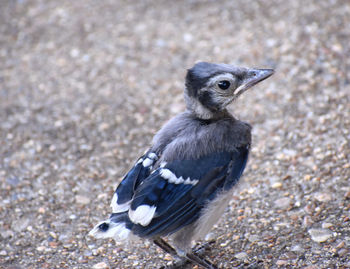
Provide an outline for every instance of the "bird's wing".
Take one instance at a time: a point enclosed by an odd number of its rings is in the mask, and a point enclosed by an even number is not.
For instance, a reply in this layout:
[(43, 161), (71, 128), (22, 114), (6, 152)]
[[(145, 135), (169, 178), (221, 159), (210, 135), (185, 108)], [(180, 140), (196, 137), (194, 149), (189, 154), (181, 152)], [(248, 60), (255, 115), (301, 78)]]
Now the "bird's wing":
[(143, 236), (166, 235), (172, 233), (193, 222), (199, 217), (201, 210), (209, 200), (213, 200), (218, 192), (230, 189), (239, 179), (245, 167), (247, 160), (249, 151), (247, 147), (243, 147), (234, 152), (222, 152), (214, 153), (196, 160), (177, 160), (162, 165), (157, 169), (138, 186), (134, 193), (128, 214), (130, 219), (134, 224), (132, 229), (134, 233)]
[(124, 177), (121, 182), (116, 189), (113, 197), (111, 203), (113, 213), (125, 212), (125, 211), (129, 210), (130, 204), (135, 190), (143, 180), (147, 178), (151, 174), (152, 167), (158, 158), (156, 154), (152, 152), (148, 151), (141, 157)]

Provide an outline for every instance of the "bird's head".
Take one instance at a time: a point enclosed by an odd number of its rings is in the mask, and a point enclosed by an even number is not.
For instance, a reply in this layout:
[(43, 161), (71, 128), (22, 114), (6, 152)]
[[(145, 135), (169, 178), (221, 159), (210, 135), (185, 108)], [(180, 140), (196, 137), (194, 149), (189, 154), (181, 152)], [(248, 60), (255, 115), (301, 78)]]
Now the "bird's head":
[(275, 72), (271, 69), (258, 69), (237, 67), (226, 64), (216, 64), (204, 62), (200, 62), (187, 71), (186, 80), (185, 99), (189, 110), (195, 113), (197, 117), (204, 119), (209, 119), (225, 110), (226, 106), (232, 102), (245, 91), (270, 76)]

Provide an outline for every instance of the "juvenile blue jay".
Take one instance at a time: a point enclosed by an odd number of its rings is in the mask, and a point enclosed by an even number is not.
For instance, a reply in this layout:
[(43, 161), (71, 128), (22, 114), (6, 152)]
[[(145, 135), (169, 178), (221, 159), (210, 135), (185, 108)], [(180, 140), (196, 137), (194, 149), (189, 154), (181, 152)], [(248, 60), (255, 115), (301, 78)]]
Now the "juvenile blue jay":
[[(213, 264), (191, 251), (191, 241), (204, 237), (223, 213), (232, 195), (232, 189), (241, 176), (247, 162), (251, 141), (251, 126), (236, 119), (226, 110), (226, 106), (248, 89), (273, 74), (273, 69), (253, 69), (236, 67), (231, 65), (200, 62), (187, 71), (184, 95), (187, 107), (186, 111), (176, 116), (161, 128), (154, 137), (151, 146), (125, 176), (115, 191), (111, 204), (113, 212), (109, 218), (95, 226), (89, 233), (97, 238), (113, 238), (117, 240), (129, 240), (135, 236), (151, 239), (164, 250), (178, 258), (181, 257), (206, 268), (217, 268)], [(174, 248), (160, 237), (169, 236), (173, 243)]]

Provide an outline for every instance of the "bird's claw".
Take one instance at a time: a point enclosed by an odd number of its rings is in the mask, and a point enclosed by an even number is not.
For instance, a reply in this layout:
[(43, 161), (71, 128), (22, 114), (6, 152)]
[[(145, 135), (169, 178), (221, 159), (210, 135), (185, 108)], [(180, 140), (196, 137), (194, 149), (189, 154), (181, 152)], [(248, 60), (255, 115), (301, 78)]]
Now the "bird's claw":
[(206, 242), (194, 248), (193, 248), (192, 252), (199, 255), (204, 255), (205, 253), (205, 252), (210, 250), (212, 245), (215, 244), (216, 241), (215, 240), (211, 240), (211, 241)]

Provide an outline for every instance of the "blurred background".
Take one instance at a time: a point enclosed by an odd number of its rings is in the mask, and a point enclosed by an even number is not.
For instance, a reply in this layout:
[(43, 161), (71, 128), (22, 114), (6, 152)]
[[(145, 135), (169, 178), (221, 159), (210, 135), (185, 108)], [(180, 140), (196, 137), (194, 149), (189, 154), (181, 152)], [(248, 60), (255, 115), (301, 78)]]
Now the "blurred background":
[(152, 136), (167, 120), (185, 109), (182, 95), (185, 72), (197, 61), (221, 62), (250, 67), (275, 68), (275, 75), (248, 92), (228, 108), (235, 116), (254, 125), (252, 152), (241, 189), (234, 196), (229, 208), (209, 237), (217, 239), (208, 257), (223, 269), (238, 266), (245, 268), (350, 268), (350, 132), (350, 2), (346, 0), (304, 1), (261, 0), (255, 1), (136, 1), (0, 0), (0, 197), (0, 268), (156, 268), (172, 261), (170, 257), (148, 242), (141, 242), (128, 248), (111, 240), (96, 240), (86, 237), (89, 230), (99, 221), (108, 216), (110, 199), (117, 184), (136, 159), (149, 146)]

